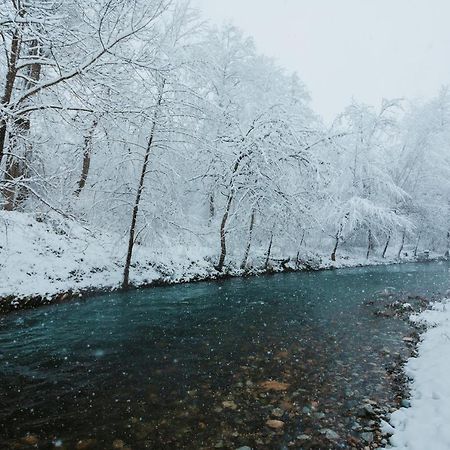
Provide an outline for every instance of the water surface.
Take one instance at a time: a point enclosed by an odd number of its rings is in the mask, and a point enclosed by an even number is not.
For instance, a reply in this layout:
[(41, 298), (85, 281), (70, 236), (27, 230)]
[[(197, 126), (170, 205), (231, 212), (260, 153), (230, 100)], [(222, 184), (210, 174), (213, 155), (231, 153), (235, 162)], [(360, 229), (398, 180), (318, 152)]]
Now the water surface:
[[(33, 442), (40, 448), (89, 449), (129, 448), (134, 449), (186, 449), (237, 448), (245, 445), (260, 449), (317, 448), (327, 428), (340, 436), (322, 448), (346, 448), (354, 418), (350, 410), (368, 399), (381, 404), (394, 401), (395, 391), (385, 369), (407, 351), (402, 338), (411, 331), (406, 322), (394, 317), (378, 317), (373, 313), (379, 302), (386, 301), (382, 291), (388, 289), (401, 299), (411, 295), (439, 295), (449, 288), (449, 263), (427, 263), (288, 274), (173, 286), (99, 296), (82, 301), (17, 313), (0, 318), (0, 448), (31, 448)], [(286, 390), (266, 390), (260, 384), (270, 379), (285, 384)], [(285, 425), (278, 431), (266, 426), (267, 419), (281, 420)], [(303, 434), (312, 438), (306, 441), (297, 440)]]

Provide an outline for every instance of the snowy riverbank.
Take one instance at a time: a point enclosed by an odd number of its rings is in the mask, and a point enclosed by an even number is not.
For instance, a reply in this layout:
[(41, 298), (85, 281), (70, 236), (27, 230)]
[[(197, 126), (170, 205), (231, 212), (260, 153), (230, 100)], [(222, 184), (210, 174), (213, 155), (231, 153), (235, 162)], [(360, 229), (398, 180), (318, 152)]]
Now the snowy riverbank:
[[(41, 218), (19, 212), (0, 212), (0, 310), (5, 311), (47, 303), (90, 292), (110, 291), (121, 287), (125, 254), (124, 241), (119, 236), (99, 231), (93, 232), (70, 220), (62, 220), (60, 216), (47, 215)], [(231, 262), (222, 274), (217, 272), (214, 267), (217, 256), (207, 243), (192, 248), (172, 247), (160, 251), (136, 244), (130, 281), (135, 288), (155, 284), (167, 284), (217, 278), (221, 276), (239, 276), (248, 273), (258, 274), (265, 272), (257, 267), (264, 265), (264, 254), (252, 260), (255, 268), (250, 267), (246, 272), (238, 268), (238, 264)], [(363, 251), (358, 248), (360, 256), (352, 256), (343, 252), (337, 262), (332, 262), (327, 254), (305, 252), (301, 256), (303, 262), (287, 261), (283, 256), (275, 254), (270, 266), (270, 271), (337, 268), (396, 263), (395, 252), (385, 259), (375, 256), (367, 260), (363, 255)], [(401, 261), (412, 261), (412, 257)]]
[(411, 392), (410, 407), (401, 409), (392, 414), (391, 423), (395, 428), (391, 441), (393, 448), (400, 450), (423, 450), (427, 449), (440, 450), (450, 450), (450, 385), (449, 381), (450, 367), (450, 298), (433, 305), (432, 309), (425, 311), (411, 319), (428, 327), (422, 336), (418, 348), (418, 356), (409, 360), (405, 367), (406, 374), (411, 380)]

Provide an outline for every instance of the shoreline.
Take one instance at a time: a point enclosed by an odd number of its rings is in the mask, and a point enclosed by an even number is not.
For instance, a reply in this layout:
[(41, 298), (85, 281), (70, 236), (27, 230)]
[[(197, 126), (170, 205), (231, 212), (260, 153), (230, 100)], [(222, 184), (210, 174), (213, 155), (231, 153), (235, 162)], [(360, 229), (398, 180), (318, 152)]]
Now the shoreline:
[(229, 268), (222, 272), (212, 271), (204, 276), (198, 273), (177, 278), (163, 277), (155, 279), (147, 283), (131, 284), (125, 291), (120, 285), (116, 286), (77, 288), (56, 292), (52, 294), (36, 295), (32, 294), (23, 296), (13, 295), (0, 297), (0, 317), (9, 314), (41, 307), (68, 303), (76, 299), (87, 299), (99, 295), (103, 295), (120, 292), (133, 291), (158, 287), (165, 287), (182, 284), (218, 281), (235, 278), (242, 278), (262, 276), (267, 276), (284, 273), (296, 273), (346, 269), (377, 266), (420, 263), (429, 263), (449, 260), (443, 256), (433, 256), (428, 259), (412, 258), (399, 260), (395, 259), (380, 260), (376, 259), (364, 263), (360, 261), (348, 262), (352, 259), (343, 259), (337, 263), (325, 263), (315, 267), (305, 264), (297, 268), (289, 265), (281, 265), (267, 269), (253, 269), (245, 270)]

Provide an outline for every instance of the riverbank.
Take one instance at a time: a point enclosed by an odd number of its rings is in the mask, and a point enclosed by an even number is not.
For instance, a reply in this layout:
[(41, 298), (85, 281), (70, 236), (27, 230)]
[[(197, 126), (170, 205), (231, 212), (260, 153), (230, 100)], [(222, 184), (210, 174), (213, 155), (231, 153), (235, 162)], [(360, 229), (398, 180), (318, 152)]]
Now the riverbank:
[[(36, 307), (42, 305), (64, 302), (76, 298), (118, 290), (121, 286), (125, 246), (120, 237), (103, 232), (93, 232), (72, 221), (49, 215), (44, 218), (36, 218), (28, 214), (13, 212), (2, 212), (0, 219), (2, 230), (0, 238), (0, 313)], [(287, 256), (274, 253), (267, 268), (262, 269), (266, 255), (254, 255), (245, 271), (231, 257), (223, 272), (218, 272), (214, 266), (218, 256), (205, 245), (197, 245), (195, 249), (180, 247), (162, 251), (137, 244), (130, 279), (132, 287), (141, 288), (197, 281), (288, 271), (320, 270), (371, 265), (392, 264), (415, 261), (414, 256), (404, 256), (399, 262), (395, 250), (384, 259), (375, 255), (369, 259), (365, 258), (363, 249), (356, 249), (352, 252), (343, 252), (334, 263), (325, 251), (314, 252), (303, 250), (298, 259), (296, 255)], [(430, 261), (439, 255), (429, 255)], [(405, 247), (406, 254), (413, 254)]]
[(421, 336), (417, 349), (417, 356), (409, 359), (404, 369), (407, 376), (410, 380), (410, 398), (402, 408), (392, 414), (390, 422), (393, 427), (385, 426), (385, 431), (393, 434), (390, 440), (392, 447), (399, 450), (423, 450), (429, 448), (436, 450), (448, 450), (450, 446), (450, 386), (448, 382), (450, 371), (450, 298), (440, 302), (434, 303), (431, 308), (411, 317), (416, 324), (427, 327)]

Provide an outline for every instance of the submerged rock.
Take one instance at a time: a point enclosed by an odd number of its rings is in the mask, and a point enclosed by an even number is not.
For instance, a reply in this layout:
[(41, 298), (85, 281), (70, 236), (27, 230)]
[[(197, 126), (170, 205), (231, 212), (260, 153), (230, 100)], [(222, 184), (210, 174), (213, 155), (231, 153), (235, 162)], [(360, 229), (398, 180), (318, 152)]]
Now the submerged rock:
[(271, 380), (260, 383), (260, 385), (263, 390), (270, 391), (270, 390), (277, 391), (284, 391), (288, 389), (290, 385), (288, 383), (280, 382), (274, 380)]
[(237, 409), (237, 404), (233, 401), (223, 401), (222, 404), (224, 408), (235, 410)]
[(76, 443), (75, 448), (77, 450), (87, 450), (94, 447), (94, 446), (96, 442), (94, 439), (82, 439), (84, 440), (80, 440)]
[(117, 440), (114, 440), (112, 445), (113, 449), (115, 449), (119, 450), (124, 449), (125, 445), (124, 441), (120, 439), (115, 439)]
[(278, 430), (278, 429), (282, 429), (284, 427), (285, 423), (282, 421), (280, 420), (270, 419), (266, 421), (266, 425), (270, 428)]
[(28, 434), (22, 438), (21, 441), (25, 444), (32, 446), (37, 445), (39, 441), (39, 438), (34, 434)]

